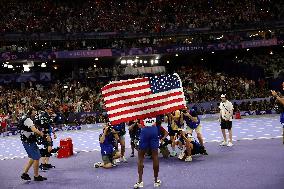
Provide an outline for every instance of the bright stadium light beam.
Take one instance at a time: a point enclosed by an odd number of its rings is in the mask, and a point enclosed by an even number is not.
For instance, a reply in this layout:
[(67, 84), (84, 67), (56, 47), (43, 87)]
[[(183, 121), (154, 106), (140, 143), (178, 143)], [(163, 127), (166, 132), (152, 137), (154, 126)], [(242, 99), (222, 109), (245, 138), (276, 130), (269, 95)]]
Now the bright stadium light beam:
[(42, 67), (46, 67), (46, 63), (42, 63), (41, 66)]
[(23, 65), (24, 71), (25, 72), (29, 72), (30, 70), (29, 65)]
[(132, 60), (127, 60), (128, 65), (129, 64), (133, 64), (134, 61)]

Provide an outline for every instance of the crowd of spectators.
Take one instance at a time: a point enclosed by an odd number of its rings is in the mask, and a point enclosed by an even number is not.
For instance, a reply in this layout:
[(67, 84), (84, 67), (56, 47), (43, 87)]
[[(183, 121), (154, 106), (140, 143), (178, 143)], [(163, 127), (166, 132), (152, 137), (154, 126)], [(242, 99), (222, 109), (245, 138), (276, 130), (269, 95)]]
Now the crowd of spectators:
[(245, 78), (235, 76), (231, 76), (227, 74), (223, 73), (216, 73), (204, 70), (204, 68), (198, 67), (182, 67), (181, 70), (177, 70), (181, 77), (183, 81), (184, 85), (185, 96), (189, 102), (199, 103), (203, 102), (218, 101), (221, 94), (227, 94), (228, 99), (240, 100), (240, 99), (263, 98), (269, 96), (269, 91), (265, 82), (265, 80), (261, 79), (258, 81), (249, 80)]
[[(283, 20), (284, 10), (283, 2), (279, 0), (267, 0), (255, 1), (251, 0), (241, 1), (234, 0), (226, 1), (217, 0), (219, 1), (196, 0), (192, 1), (162, 0), (150, 0), (134, 1), (130, 0), (116, 1), (69, 1), (65, 0), (61, 1), (35, 0), (25, 2), (18, 0), (4, 0), (0, 2), (0, 34), (18, 33), (27, 34), (33, 33), (34, 38), (28, 35), (20, 39), (16, 42), (0, 42), (0, 51), (16, 51), (21, 52), (51, 50), (72, 50), (85, 49), (116, 48), (121, 49), (135, 47), (143, 47), (147, 46), (156, 47), (174, 44), (196, 44), (210, 42), (238, 42), (243, 40), (266, 39), (274, 37), (278, 32), (269, 27), (264, 30), (258, 30), (255, 26), (260, 25), (267, 22)], [(83, 35), (68, 37), (66, 35), (76, 33), (88, 33), (90, 32), (104, 32), (104, 35), (97, 35), (89, 38)], [(59, 34), (54, 37), (49, 37), (49, 39), (55, 38), (56, 40), (45, 41), (39, 40), (44, 33)], [(189, 31), (193, 29), (200, 29), (200, 32), (191, 33), (187, 36), (176, 36), (177, 33)], [(255, 28), (257, 31), (249, 31), (237, 33), (233, 30), (239, 28)], [(155, 36), (155, 34), (161, 33), (173, 34), (166, 37)], [(210, 34), (211, 31), (216, 32), (218, 29), (221, 33)], [(145, 35), (133, 37), (133, 34), (143, 34)], [(206, 30), (209, 34), (199, 34)], [(28, 42), (22, 39), (28, 39)], [(149, 37), (149, 34), (154, 36)], [(233, 33), (226, 33), (230, 31)]]
[(125, 37), (120, 38), (116, 36), (108, 36), (101, 39), (87, 39), (59, 40), (51, 40), (47, 41), (37, 40), (29, 40), (29, 42), (25, 41), (0, 42), (0, 52), (18, 52), (51, 51), (74, 50), (89, 50), (109, 48), (116, 49), (125, 49), (136, 48), (153, 47), (155, 48), (168, 46), (173, 45), (196, 45), (212, 43), (238, 43), (242, 41), (261, 40), (275, 38), (279, 33), (278, 31), (266, 30), (261, 31), (256, 30), (248, 32), (239, 32), (226, 33), (220, 32), (212, 34), (210, 33), (200, 34), (189, 34), (182, 36), (177, 36), (173, 34), (169, 36), (159, 36), (145, 37), (141, 36)]
[(267, 77), (276, 78), (284, 76), (284, 69), (283, 65), (284, 61), (284, 53), (280, 51), (275, 51), (271, 50), (270, 52), (266, 52), (261, 54), (260, 53), (256, 54), (253, 53), (246, 56), (245, 55), (242, 57), (238, 59), (233, 60), (238, 63), (252, 65), (257, 65), (263, 68), (264, 72)]
[[(43, 104), (48, 105), (52, 114), (59, 124), (66, 123), (71, 123), (75, 124), (99, 122), (103, 120), (105, 113), (103, 99), (100, 92), (101, 88), (110, 80), (121, 79), (120, 76), (112, 74), (106, 77), (99, 77), (100, 75), (88, 81), (77, 81), (69, 79), (43, 84), (35, 82), (23, 83), (18, 87), (10, 84), (0, 86), (0, 115), (10, 115), (11, 122), (16, 122), (19, 117), (31, 106), (41, 108)], [(188, 103), (198, 103), (214, 101), (220, 101), (220, 94), (227, 94), (229, 99), (248, 99), (269, 97), (269, 91), (264, 80), (258, 82), (239, 77), (233, 77), (223, 73), (216, 73), (197, 66), (195, 67), (182, 67), (177, 71), (181, 77), (183, 84), (186, 99)], [(238, 106), (239, 110), (261, 109), (270, 108), (268, 103), (265, 101), (258, 103), (253, 103), (250, 105), (246, 103)], [(217, 107), (212, 107), (208, 110), (199, 109), (199, 113), (213, 113), (217, 111)], [(82, 112), (86, 113), (91, 112), (97, 115), (83, 118), (76, 116)], [(123, 76), (124, 78), (131, 77), (137, 76)], [(109, 73), (106, 69), (103, 73)], [(101, 71), (102, 69), (97, 69)]]
[(12, 122), (16, 122), (18, 118), (22, 116), (27, 110), (31, 106), (44, 111), (44, 106), (48, 105), (54, 117), (58, 116), (60, 118), (58, 121), (59, 123), (72, 122), (74, 123), (79, 121), (76, 116), (76, 113), (82, 112), (86, 113), (91, 112), (96, 112), (98, 116), (97, 115), (97, 120), (92, 120), (95, 122), (99, 122), (101, 118), (103, 105), (102, 98), (100, 94), (100, 90), (103, 85), (103, 83), (99, 81), (95, 82), (91, 82), (87, 85), (81, 82), (74, 81), (70, 82), (61, 82), (57, 81), (57, 82), (51, 84), (45, 85), (38, 83), (29, 82), (24, 85), (22, 84), (20, 88), (18, 88), (12, 85), (1, 86), (0, 103), (0, 114), (10, 114)]
[(283, 19), (283, 2), (279, 0), (262, 0), (258, 1), (250, 0), (241, 1), (235, 0), (224, 1), (220, 0), (196, 0), (192, 1), (162, 0), (140, 0), (104, 1), (100, 0), (92, 1), (83, 1), (75, 0), (71, 1), (63, 0), (56, 0), (52, 1), (46, 0), (33, 0), (29, 1), (13, 0), (4, 0), (0, 2), (0, 14), (1, 18), (0, 23), (0, 32), (17, 32), (32, 33), (55, 32), (63, 33), (84, 32), (114, 32), (118, 31), (134, 33), (146, 33), (169, 32), (180, 30), (199, 28), (224, 29), (231, 29), (238, 26), (251, 25), (255, 23), (261, 24), (266, 21), (276, 21)]

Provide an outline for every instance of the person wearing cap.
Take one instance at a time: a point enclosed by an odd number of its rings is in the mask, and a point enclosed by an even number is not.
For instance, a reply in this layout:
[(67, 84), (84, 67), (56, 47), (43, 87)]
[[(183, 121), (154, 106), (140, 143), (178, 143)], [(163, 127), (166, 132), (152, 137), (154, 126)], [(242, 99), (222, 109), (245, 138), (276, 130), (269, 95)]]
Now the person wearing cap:
[[(224, 141), (219, 145), (223, 146), (227, 146), (229, 147), (233, 146), (232, 139), (232, 125), (233, 109), (233, 104), (229, 101), (227, 99), (225, 94), (222, 94), (221, 97), (221, 102), (219, 107), (220, 111), (220, 116), (219, 120), (221, 123), (221, 129)], [(224, 131), (227, 129), (229, 133), (229, 142), (227, 142), (226, 132)]]

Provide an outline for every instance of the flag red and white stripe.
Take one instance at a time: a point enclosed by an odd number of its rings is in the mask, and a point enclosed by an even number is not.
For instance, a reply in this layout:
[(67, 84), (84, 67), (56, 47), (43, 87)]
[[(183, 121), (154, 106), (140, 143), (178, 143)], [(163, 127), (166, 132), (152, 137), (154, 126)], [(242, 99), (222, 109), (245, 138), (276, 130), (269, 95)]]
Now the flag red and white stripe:
[(171, 112), (175, 110), (185, 108), (186, 106), (184, 95), (182, 87), (177, 88), (161, 92), (153, 93), (151, 90), (151, 84), (150, 86), (149, 78), (145, 77), (146, 78), (140, 78), (125, 80), (118, 81), (114, 81), (110, 83), (102, 88), (102, 94), (104, 98), (106, 109), (110, 120), (112, 124), (118, 124), (122, 122), (130, 121), (136, 119), (143, 119), (148, 117), (152, 117), (163, 114)]

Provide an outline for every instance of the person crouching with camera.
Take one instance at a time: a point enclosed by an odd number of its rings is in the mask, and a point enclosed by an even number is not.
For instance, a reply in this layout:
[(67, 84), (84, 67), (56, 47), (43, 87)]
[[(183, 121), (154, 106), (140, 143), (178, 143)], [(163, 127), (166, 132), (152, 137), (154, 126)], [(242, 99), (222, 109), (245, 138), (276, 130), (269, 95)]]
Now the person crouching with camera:
[(33, 165), (34, 173), (34, 180), (37, 181), (43, 181), (48, 179), (39, 175), (39, 160), (41, 157), (39, 149), (37, 145), (37, 136), (35, 135), (40, 135), (41, 137), (46, 138), (46, 137), (43, 132), (39, 131), (35, 126), (32, 120), (36, 114), (36, 110), (32, 108), (30, 108), (27, 113), (27, 116), (22, 119), (20, 123), (20, 125), (21, 135), (20, 133), (22, 143), (28, 155), (29, 159), (29, 160), (24, 169), (24, 171), (21, 177), (24, 180), (31, 180), (30, 175), (29, 177), (28, 172), (32, 165)]
[(99, 139), (101, 149), (101, 153), (103, 162), (99, 166), (103, 167), (104, 168), (111, 168), (116, 165), (113, 162), (113, 160), (120, 158), (121, 156), (119, 152), (115, 150), (114, 140), (115, 141), (120, 140), (118, 134), (113, 130), (109, 124), (104, 127), (103, 132), (104, 133), (100, 134)]

